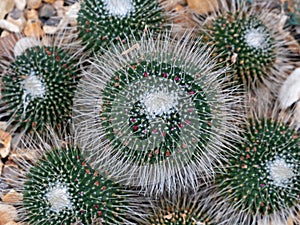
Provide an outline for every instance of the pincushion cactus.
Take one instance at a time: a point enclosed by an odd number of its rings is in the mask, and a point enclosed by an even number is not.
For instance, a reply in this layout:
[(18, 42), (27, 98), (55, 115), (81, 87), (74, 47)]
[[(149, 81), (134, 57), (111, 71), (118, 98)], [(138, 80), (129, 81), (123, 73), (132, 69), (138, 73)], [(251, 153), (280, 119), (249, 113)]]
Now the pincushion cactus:
[(282, 120), (278, 118), (269, 118), (266, 116), (249, 119), (242, 132), (243, 140), (237, 146), (238, 151), (233, 155), (230, 156), (224, 170), (216, 173), (216, 185), (219, 195), (222, 200), (216, 201), (216, 204), (230, 215), (230, 224), (255, 224), (259, 221), (263, 224), (269, 224), (270, 222), (276, 224), (285, 224), (288, 216), (299, 222), (297, 218), (297, 208), (299, 208), (299, 196), (300, 185), (299, 181), (300, 175), (300, 163), (299, 138), (297, 132), (291, 128)]
[(115, 0), (84, 0), (81, 4), (81, 8), (78, 14), (78, 23), (79, 37), (88, 50), (92, 50), (97, 51), (104, 47), (105, 49), (110, 43), (125, 42), (128, 37), (133, 37), (141, 35), (144, 31), (149, 30), (152, 32), (156, 32), (167, 27), (166, 22), (167, 16), (165, 11), (164, 13), (164, 5), (157, 0), (125, 0), (121, 1)]
[(231, 107), (241, 99), (231, 94), (232, 89), (225, 89), (220, 77), (225, 73), (225, 69), (212, 71), (216, 66), (214, 61), (208, 59), (209, 51), (205, 48), (198, 50), (188, 45), (188, 36), (177, 41), (165, 33), (156, 40), (150, 37), (141, 41), (134, 41), (128, 46), (114, 46), (111, 51), (90, 61), (91, 68), (84, 73), (84, 78), (79, 86), (74, 107), (75, 127), (80, 130), (79, 139), (84, 143), (88, 143), (85, 154), (96, 168), (103, 168), (127, 184), (139, 186), (150, 191), (160, 191), (165, 188), (176, 189), (176, 181), (182, 184), (196, 182), (194, 178), (198, 172), (206, 176), (211, 176), (212, 166), (225, 150), (225, 144), (229, 136), (235, 136), (235, 123), (238, 117)]
[(249, 4), (245, 1), (237, 0), (232, 0), (228, 5), (225, 0), (220, 0), (220, 6), (219, 10), (214, 12), (207, 20), (202, 19), (198, 20), (199, 33), (204, 36), (204, 40), (211, 45), (215, 47), (215, 53), (220, 55), (219, 61), (227, 65), (231, 65), (233, 69), (234, 75), (230, 80), (234, 80), (244, 85), (245, 90), (255, 91), (257, 87), (265, 86), (276, 95), (278, 91), (279, 86), (288, 75), (291, 63), (292, 51), (287, 47), (294, 41), (290, 41), (285, 37), (289, 34), (287, 29), (280, 25), (284, 22), (278, 13), (276, 14), (275, 10), (270, 9), (261, 3), (258, 11), (256, 7), (260, 4)]
[(133, 224), (125, 218), (133, 213), (135, 198), (134, 192), (130, 191), (114, 182), (107, 177), (105, 173), (92, 169), (84, 159), (81, 153), (82, 149), (67, 142), (64, 144), (57, 136), (53, 135), (52, 143), (43, 142), (39, 143), (41, 139), (34, 143), (31, 139), (27, 140), (27, 135), (25, 138), (25, 147), (30, 149), (30, 154), (35, 156), (31, 162), (24, 158), (16, 158), (16, 161), (23, 171), (18, 180), (12, 180), (6, 179), (6, 181), (14, 186), (14, 189), (23, 194), (23, 198), (19, 205), (18, 211), (20, 219), (25, 222), (31, 224), (102, 224)]
[(2, 81), (1, 86), (1, 118), (5, 117), (8, 121), (8, 125), (13, 127), (12, 131), (19, 128), (24, 131), (28, 131), (33, 129), (40, 130), (46, 126), (57, 127), (70, 118), (70, 110), (72, 106), (73, 97), (79, 77), (78, 56), (81, 50), (75, 46), (66, 48), (59, 40), (59, 38), (45, 36), (43, 39), (48, 41), (46, 43), (34, 38), (22, 38), (16, 45), (15, 50), (10, 56), (9, 61), (3, 60), (1, 62), (3, 72), (1, 76)]

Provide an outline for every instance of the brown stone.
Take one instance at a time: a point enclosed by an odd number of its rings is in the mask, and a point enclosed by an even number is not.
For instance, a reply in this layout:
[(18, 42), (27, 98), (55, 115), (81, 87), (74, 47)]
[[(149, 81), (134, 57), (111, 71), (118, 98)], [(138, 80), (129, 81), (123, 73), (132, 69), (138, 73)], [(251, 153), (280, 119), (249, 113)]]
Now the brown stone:
[(42, 1), (40, 0), (27, 0), (27, 7), (31, 9), (37, 9), (42, 5)]
[(37, 20), (29, 20), (28, 22), (27, 20), (26, 26), (24, 30), (24, 34), (27, 36), (36, 37), (40, 37), (45, 34), (44, 33), (43, 29), (41, 27), (41, 22)]
[(18, 193), (18, 192), (12, 189), (13, 190), (11, 190), (5, 195), (1, 198), (3, 202), (8, 203), (12, 203), (10, 204), (21, 202), (23, 199), (23, 195), (22, 193)]
[(206, 14), (210, 12), (214, 11), (218, 9), (218, 1), (216, 0), (187, 0), (188, 7), (192, 10), (198, 13), (199, 14)]
[(15, 222), (15, 221), (10, 221), (4, 225), (17, 225), (20, 224)]
[(8, 156), (10, 150), (11, 144), (11, 137), (10, 133), (8, 133), (0, 129), (0, 154), (1, 158), (6, 158), (4, 157)]
[(29, 9), (31, 10), (27, 10), (25, 13), (27, 19), (30, 20), (38, 20), (38, 11), (34, 9)]
[(57, 0), (43, 0), (43, 2), (52, 4)]
[(5, 15), (11, 11), (13, 10), (15, 3), (13, 0), (1, 0), (0, 3), (0, 19), (4, 19)]
[(4, 225), (11, 221), (13, 221), (17, 219), (17, 212), (16, 208), (10, 205), (6, 204), (0, 203), (0, 225)]

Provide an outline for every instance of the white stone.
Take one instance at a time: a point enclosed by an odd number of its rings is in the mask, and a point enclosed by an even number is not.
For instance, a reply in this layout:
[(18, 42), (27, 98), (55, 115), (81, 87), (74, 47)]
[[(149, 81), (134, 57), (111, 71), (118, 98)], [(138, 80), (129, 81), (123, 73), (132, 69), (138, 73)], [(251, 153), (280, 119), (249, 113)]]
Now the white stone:
[(106, 9), (111, 15), (115, 16), (124, 17), (129, 13), (132, 11), (134, 11), (134, 6), (132, 2), (132, 0), (104, 0), (104, 5)]
[(0, 21), (0, 28), (3, 28), (1, 29), (6, 30), (12, 32), (18, 33), (20, 32), (20, 28), (16, 25), (12, 23), (2, 19)]
[(25, 9), (26, 4), (26, 0), (15, 0), (15, 2), (16, 8), (22, 11)]
[(13, 0), (0, 0), (0, 18), (1, 20), (4, 19), (5, 15), (11, 11), (13, 10), (15, 4)]
[(279, 92), (279, 97), (280, 107), (283, 109), (285, 109), (289, 107), (293, 104), (297, 102), (300, 98), (300, 68), (297, 68), (291, 73), (283, 84)]
[(43, 31), (44, 30), (46, 34), (54, 34), (58, 31), (59, 27), (58, 26), (54, 27), (56, 26), (52, 26), (44, 25), (43, 27)]

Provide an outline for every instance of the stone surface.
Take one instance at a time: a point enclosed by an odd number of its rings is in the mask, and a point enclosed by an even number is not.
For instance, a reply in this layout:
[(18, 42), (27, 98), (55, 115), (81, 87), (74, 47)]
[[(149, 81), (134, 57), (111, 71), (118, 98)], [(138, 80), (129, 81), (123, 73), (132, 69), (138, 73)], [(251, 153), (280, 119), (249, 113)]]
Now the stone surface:
[(7, 30), (8, 31), (17, 33), (21, 31), (19, 27), (16, 25), (6, 20), (2, 20), (4, 19), (0, 20), (0, 28), (4, 30)]
[(25, 8), (27, 2), (25, 1), (27, 0), (15, 0), (15, 5), (18, 10), (23, 11)]
[(43, 2), (52, 4), (57, 0), (43, 0)]
[(0, 129), (0, 154), (1, 158), (3, 158), (7, 157), (10, 151), (11, 143), (11, 135), (8, 133)]
[(18, 192), (12, 189), (13, 190), (11, 190), (1, 198), (3, 202), (12, 204), (16, 203), (21, 202), (23, 198), (23, 194), (22, 193), (18, 193)]
[(0, 0), (0, 19), (4, 19), (5, 15), (11, 11), (12, 11), (15, 5), (15, 2), (12, 0)]
[(199, 14), (206, 14), (217, 9), (218, 9), (218, 1), (216, 0), (187, 0), (188, 7), (192, 10), (193, 10)]
[(31, 9), (37, 9), (41, 6), (42, 2), (41, 0), (27, 0), (27, 7)]
[(7, 204), (0, 203), (0, 225), (4, 225), (9, 222), (17, 219), (17, 212), (15, 208), (15, 207), (12, 206)]
[[(26, 22), (26, 21), (25, 17), (24, 17), (22, 12), (20, 10), (21, 14), (19, 15), (17, 13), (17, 16), (14, 14), (9, 14), (7, 18), (7, 21), (10, 22), (19, 27), (20, 31), (21, 31), (25, 28)], [(16, 18), (18, 15), (19, 17), (20, 18)]]
[(29, 20), (28, 22), (27, 20), (26, 26), (24, 30), (24, 34), (27, 36), (38, 37), (40, 37), (45, 33), (41, 27), (41, 22), (36, 20)]
[(26, 14), (26, 16), (27, 20), (31, 20), (29, 19), (34, 20), (38, 20), (38, 11), (34, 9), (29, 9), (31, 10), (27, 10), (25, 14)]
[(40, 6), (38, 13), (39, 13), (39, 17), (45, 19), (50, 19), (48, 18), (52, 17), (56, 15), (56, 10), (52, 5), (48, 4), (44, 4), (41, 8)]

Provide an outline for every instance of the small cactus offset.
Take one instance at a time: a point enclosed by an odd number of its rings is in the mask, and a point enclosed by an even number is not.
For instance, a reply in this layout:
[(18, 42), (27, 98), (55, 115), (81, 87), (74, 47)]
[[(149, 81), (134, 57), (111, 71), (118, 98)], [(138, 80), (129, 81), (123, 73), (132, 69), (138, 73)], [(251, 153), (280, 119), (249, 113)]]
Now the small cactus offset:
[(106, 48), (111, 43), (124, 42), (128, 39), (125, 37), (132, 37), (141, 35), (145, 31), (150, 30), (154, 32), (158, 31), (166, 27), (166, 16), (162, 5), (156, 0), (84, 0), (81, 4), (81, 8), (78, 15), (78, 22), (79, 38), (81, 39), (87, 50), (92, 50), (97, 51), (102, 48)]
[(1, 100), (0, 116), (7, 118), (8, 124), (13, 126), (16, 129), (20, 128), (25, 131), (34, 130), (40, 130), (46, 126), (57, 127), (70, 118), (70, 111), (72, 107), (73, 97), (79, 77), (79, 63), (76, 59), (76, 53), (71, 48), (68, 50), (64, 49), (59, 45), (53, 44), (45, 45), (36, 39), (31, 39), (18, 55), (12, 56), (12, 60), (10, 64), (1, 61), (4, 71), (2, 75)]
[(163, 34), (156, 39), (150, 37), (141, 41), (130, 43), (131, 48), (114, 46), (115, 51), (110, 51), (106, 54), (90, 61), (92, 67), (84, 73), (84, 78), (79, 86), (74, 108), (75, 125), (80, 131), (79, 139), (84, 143), (88, 143), (85, 154), (96, 167), (105, 168), (128, 184), (142, 187), (151, 190), (161, 191), (165, 188), (176, 189), (176, 180), (180, 180), (183, 185), (196, 182), (194, 178), (198, 172), (211, 177), (212, 166), (225, 150), (224, 144), (231, 135), (235, 136), (235, 128), (234, 123), (239, 117), (229, 108), (241, 99), (232, 95), (232, 89), (223, 91), (222, 79), (218, 79), (226, 70), (213, 70), (216, 66), (214, 61), (208, 61), (209, 51), (205, 48), (200, 50), (192, 49), (187, 43), (188, 37), (178, 40), (170, 38), (169, 34)]
[[(211, 17), (205, 21), (202, 19), (198, 20), (198, 25), (201, 35), (204, 35), (204, 40), (215, 48), (215, 55), (220, 55), (219, 61), (227, 65), (231, 65), (233, 74), (229, 79), (237, 82), (243, 85), (246, 90), (255, 91), (256, 87), (267, 86), (271, 92), (276, 94), (280, 85), (289, 73), (289, 66), (292, 61), (291, 57), (293, 53), (287, 46), (294, 41), (289, 41), (285, 38), (288, 33), (286, 28), (279, 27), (281, 20), (280, 16), (267, 7), (263, 5), (265, 3), (248, 4), (246, 1), (236, 0), (232, 0), (229, 6), (224, 0), (220, 0), (221, 4), (219, 11), (213, 13)], [(257, 11), (256, 7), (261, 4), (261, 8)]]
[(216, 174), (216, 185), (220, 195), (226, 203), (224, 207), (229, 208), (228, 213), (233, 215), (231, 224), (256, 224), (259, 220), (266, 223), (271, 222), (277, 224), (285, 224), (286, 220), (288, 216), (299, 222), (296, 210), (299, 206), (300, 182), (299, 184), (300, 172), (300, 158), (299, 143), (300, 139), (297, 133), (285, 123), (275, 119), (264, 118), (249, 119), (242, 134), (244, 138), (242, 142), (237, 145), (238, 150), (237, 153), (229, 157), (225, 170)]

